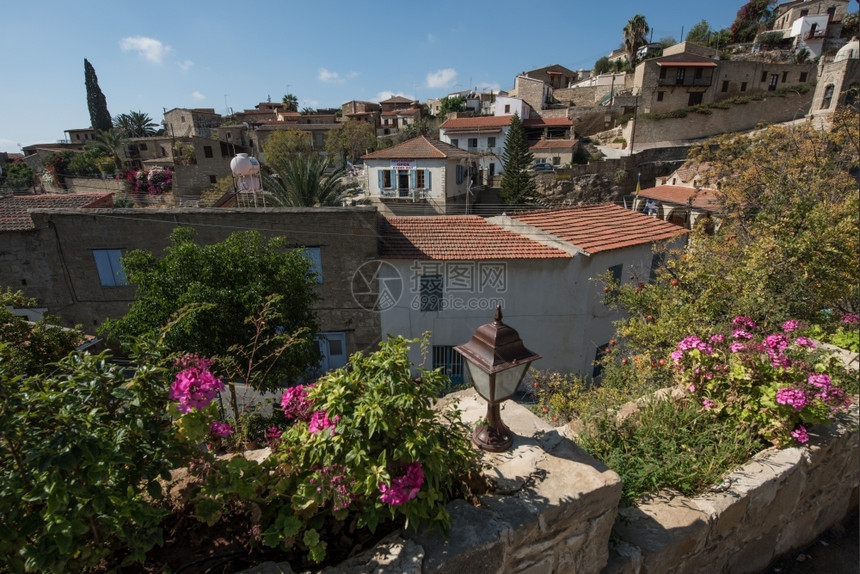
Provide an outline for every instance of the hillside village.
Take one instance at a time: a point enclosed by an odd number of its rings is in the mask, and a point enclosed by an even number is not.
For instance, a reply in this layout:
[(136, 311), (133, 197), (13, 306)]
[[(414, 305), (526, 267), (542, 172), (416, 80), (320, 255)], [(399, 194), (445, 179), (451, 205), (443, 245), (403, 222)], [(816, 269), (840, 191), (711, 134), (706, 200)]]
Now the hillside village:
[[(119, 257), (133, 248), (161, 252), (173, 226), (196, 227), (201, 241), (218, 241), (238, 227), (286, 236), (292, 245), (308, 247), (319, 275), (322, 369), (342, 366), (351, 352), (369, 349), (388, 334), (416, 335), (433, 330), (433, 366), (445, 366), (454, 380), (463, 379), (462, 363), (451, 351), (500, 301), (526, 340), (544, 351), (543, 367), (588, 375), (611, 337), (614, 314), (601, 305), (598, 287), (589, 280), (608, 270), (621, 281), (648, 281), (660, 259), (654, 245), (665, 251), (684, 242), (687, 233), (702, 216), (718, 228), (720, 214), (711, 190), (702, 187), (698, 166), (685, 164), (689, 148), (711, 136), (791, 121), (825, 121), (838, 106), (856, 105), (860, 74), (856, 19), (847, 0), (792, 0), (778, 5), (773, 27), (746, 44), (708, 45), (708, 41), (636, 46), (633, 65), (624, 49), (608, 55), (610, 70), (570, 70), (560, 63), (514, 74), (511, 90), (489, 93), (464, 90), (422, 103), (398, 95), (380, 102), (348, 101), (338, 109), (298, 111), (290, 96), (224, 116), (207, 107), (166, 109), (157, 134), (122, 137), (115, 146), (117, 170), (87, 175), (57, 172), (53, 162), (59, 152), (85, 153), (99, 137), (95, 128), (68, 128), (63, 142), (26, 146), (21, 157), (0, 156), (0, 163), (24, 162), (36, 176), (28, 182), (6, 178), (0, 198), (0, 282), (35, 298), (41, 307), (20, 311), (34, 318), (47, 312), (94, 335), (107, 318), (121, 316), (135, 296), (122, 273)], [(287, 133), (312, 155), (332, 155), (330, 142), (357, 129), (375, 143), (341, 147), (344, 179), (352, 191), (336, 208), (275, 208), (269, 192), (248, 187), (249, 177), (231, 172), (231, 160), (247, 155), (268, 171), (267, 144)], [(533, 163), (526, 168), (537, 191), (524, 205), (510, 204), (499, 195), (505, 173), (505, 146), (514, 117), (521, 121)], [(355, 274), (370, 259), (386, 265), (401, 281), (399, 293), (383, 311), (356, 298)], [(550, 295), (536, 300), (530, 296), (537, 288)], [(520, 215), (519, 208), (552, 210)]]

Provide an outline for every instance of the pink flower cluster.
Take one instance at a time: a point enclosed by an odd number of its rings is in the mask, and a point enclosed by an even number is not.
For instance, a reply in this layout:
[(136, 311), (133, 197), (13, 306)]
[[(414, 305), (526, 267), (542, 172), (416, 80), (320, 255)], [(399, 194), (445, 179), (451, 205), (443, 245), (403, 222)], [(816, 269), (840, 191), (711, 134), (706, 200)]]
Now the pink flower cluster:
[(841, 318), (841, 322), (847, 325), (854, 325), (860, 322), (860, 318), (857, 314), (851, 313), (844, 313)]
[(734, 327), (751, 331), (755, 329), (756, 324), (750, 317), (744, 316), (737, 316), (733, 319), (732, 323)]
[(776, 402), (779, 404), (791, 406), (797, 411), (801, 411), (808, 403), (807, 397), (803, 390), (789, 387), (783, 387), (778, 390), (776, 396)]
[(803, 444), (807, 443), (809, 440), (809, 436), (806, 429), (804, 425), (800, 424), (795, 429), (790, 432), (791, 436), (796, 439), (798, 443)]
[(394, 506), (399, 506), (413, 499), (417, 496), (424, 481), (424, 474), (420, 462), (414, 462), (407, 465), (405, 472), (402, 476), (392, 479), (391, 484), (387, 485), (383, 483), (379, 485), (380, 494), (380, 500), (385, 503)]
[(273, 426), (268, 428), (265, 433), (265, 439), (267, 443), (271, 446), (278, 442), (283, 432), (278, 428)]
[(339, 416), (335, 416), (334, 419), (330, 419), (325, 411), (316, 411), (311, 414), (311, 417), (309, 423), (309, 432), (316, 433), (328, 428), (330, 428), (330, 436), (334, 436), (335, 432), (335, 427), (340, 418)]
[(670, 357), (676, 362), (680, 362), (683, 357), (685, 351), (691, 350), (695, 349), (706, 355), (711, 355), (713, 352), (713, 348), (710, 344), (703, 341), (695, 336), (688, 336), (678, 343), (676, 350), (670, 353)]
[(789, 319), (783, 323), (782, 328), (785, 333), (790, 333), (800, 328), (801, 326), (801, 322), (797, 320), (793, 319)]
[(212, 362), (196, 355), (186, 355), (180, 359), (175, 364), (183, 369), (177, 374), (169, 392), (169, 398), (178, 402), (177, 407), (180, 413), (184, 414), (195, 408), (199, 410), (208, 406), (220, 391), (224, 390), (224, 383), (210, 372)]
[(283, 412), (288, 419), (303, 420), (307, 420), (311, 413), (312, 401), (308, 398), (307, 391), (312, 385), (298, 385), (288, 388), (282, 395), (281, 404)]
[(217, 421), (213, 421), (210, 426), (210, 430), (211, 434), (217, 437), (223, 438), (227, 438), (235, 432), (232, 426), (225, 422)]

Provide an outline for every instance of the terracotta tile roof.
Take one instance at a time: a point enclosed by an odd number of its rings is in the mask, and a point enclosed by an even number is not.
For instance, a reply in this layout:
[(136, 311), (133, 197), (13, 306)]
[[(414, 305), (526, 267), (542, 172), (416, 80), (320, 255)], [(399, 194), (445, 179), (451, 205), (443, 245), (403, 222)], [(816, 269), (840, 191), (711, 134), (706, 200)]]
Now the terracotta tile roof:
[(418, 136), (394, 146), (364, 155), (361, 159), (442, 159), (450, 157), (455, 158), (466, 158), (470, 157), (468, 152), (446, 143), (423, 136)]
[(692, 206), (696, 208), (710, 211), (714, 211), (718, 210), (719, 206), (714, 190), (703, 188), (699, 190), (691, 187), (666, 185), (662, 185), (640, 190), (640, 195), (646, 198), (664, 202), (682, 205), (687, 205), (692, 199)]
[(717, 67), (716, 63), (712, 61), (703, 61), (686, 60), (682, 61), (660, 61), (656, 62), (658, 66), (669, 66), (676, 67), (685, 66), (708, 67)]
[(503, 127), (509, 125), (513, 116), (481, 116), (475, 117), (450, 118), (441, 124), (440, 129), (454, 129), (475, 128), (498, 127)]
[(547, 246), (492, 224), (480, 216), (462, 215), (456, 216), (412, 217), (391, 217), (383, 220), (381, 226), (381, 257), (391, 259), (478, 260), (569, 258), (573, 256), (561, 250)]
[(559, 117), (537, 118), (523, 120), (523, 126), (527, 128), (532, 128), (546, 126), (548, 127), (553, 126), (572, 126), (573, 124), (571, 119)]
[(614, 204), (604, 203), (549, 210), (543, 210), (514, 214), (512, 218), (554, 235), (589, 254), (674, 238), (687, 232), (685, 228), (643, 214), (634, 212)]
[(400, 103), (412, 103), (416, 101), (402, 96), (393, 96), (389, 98), (380, 102), (380, 104), (387, 103), (385, 104)]
[(702, 175), (711, 168), (709, 163), (686, 163), (675, 171), (675, 175), (680, 178), (684, 182), (690, 182), (698, 175)]
[(56, 209), (79, 208), (113, 207), (113, 193), (81, 193), (79, 194), (56, 194), (0, 196), (0, 231), (18, 231), (34, 229), (34, 224), (27, 210), (38, 208), (52, 208)]
[(383, 116), (387, 116), (410, 115), (414, 115), (420, 113), (420, 109), (416, 107), (412, 107), (408, 108), (401, 108), (380, 113)]
[(531, 150), (556, 149), (571, 149), (575, 144), (577, 140), (569, 139), (545, 139), (539, 141), (530, 147)]

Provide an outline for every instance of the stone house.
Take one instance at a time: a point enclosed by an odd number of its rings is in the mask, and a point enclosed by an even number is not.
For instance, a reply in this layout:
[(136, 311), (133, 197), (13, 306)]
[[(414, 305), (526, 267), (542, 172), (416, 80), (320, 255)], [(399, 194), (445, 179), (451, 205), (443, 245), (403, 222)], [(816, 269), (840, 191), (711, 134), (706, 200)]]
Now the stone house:
[(711, 231), (716, 231), (719, 227), (719, 212), (720, 208), (715, 191), (711, 189), (691, 187), (680, 185), (664, 185), (642, 189), (633, 200), (632, 205), (633, 211), (642, 212), (676, 225), (691, 229), (698, 223), (707, 222)]
[[(807, 37), (802, 39), (808, 40), (814, 38), (837, 37), (841, 29), (841, 21), (848, 12), (849, 0), (789, 0), (776, 6), (774, 13), (774, 23), (771, 31), (783, 31), (787, 37), (797, 37), (801, 30)], [(815, 28), (810, 28), (813, 23), (817, 24)], [(814, 17), (824, 17), (822, 20)]]
[(394, 146), (373, 152), (362, 156), (367, 179), (365, 185), (369, 200), (385, 215), (433, 215), (467, 213), (474, 198), (470, 198), (470, 187), (476, 174), (477, 154), (425, 136), (418, 136)]
[(378, 130), (381, 126), (381, 118), (382, 108), (380, 104), (371, 102), (352, 100), (341, 105), (342, 117), (346, 120), (352, 119), (358, 121), (362, 121), (372, 125)]
[[(534, 368), (589, 375), (597, 374), (593, 363), (607, 345), (614, 332), (612, 321), (619, 317), (602, 303), (603, 285), (591, 279), (609, 271), (621, 281), (647, 281), (660, 256), (651, 250), (654, 245), (682, 243), (686, 229), (608, 203), (553, 210), (543, 210), (487, 219), (468, 215), (436, 217), (390, 217), (381, 222), (380, 280), (388, 295), (381, 309), (382, 337), (395, 333), (415, 338), (430, 330), (432, 354), (426, 367), (444, 367), (456, 382), (463, 379), (463, 363), (451, 347), (467, 342), (478, 326), (491, 320), (495, 307), (501, 305), (506, 323), (516, 328), (526, 345), (543, 357)], [(413, 361), (422, 362), (416, 350)]]
[(319, 277), (319, 300), (315, 306), (320, 326), (320, 342), (325, 359), (323, 367), (341, 367), (350, 353), (374, 349), (379, 340), (379, 314), (357, 306), (351, 287), (353, 275), (364, 262), (377, 254), (377, 211), (372, 208), (175, 209), (158, 211), (112, 208), (111, 194), (67, 194), (63, 195), (0, 198), (0, 239), (4, 248), (0, 252), (0, 286), (20, 289), (50, 313), (60, 317), (64, 326), (81, 325), (86, 333), (94, 334), (105, 319), (122, 317), (134, 299), (134, 288), (128, 285), (121, 271), (120, 256), (133, 249), (144, 249), (160, 255), (168, 244), (169, 234), (177, 227), (194, 227), (199, 243), (220, 242), (237, 229), (254, 229), (266, 236), (284, 236), (290, 246), (307, 248)]
[(175, 138), (198, 137), (208, 138), (213, 136), (213, 131), (221, 125), (222, 119), (221, 115), (215, 112), (214, 108), (174, 108), (164, 113), (165, 133)]
[(633, 89), (638, 98), (638, 112), (659, 114), (685, 107), (711, 103), (742, 96), (753, 96), (786, 87), (814, 82), (816, 78), (815, 64), (779, 64), (760, 61), (738, 61), (720, 60), (716, 51), (696, 44), (682, 43), (665, 49), (663, 56), (646, 60), (636, 66)]
[(579, 80), (579, 73), (557, 64), (552, 65), (524, 72), (520, 75), (531, 78), (541, 80), (553, 89), (561, 89), (570, 87)]
[(856, 106), (860, 100), (860, 40), (855, 36), (839, 50), (832, 59), (826, 57), (821, 59), (819, 63), (818, 81), (813, 99), (811, 115), (831, 114), (838, 105), (851, 105)]

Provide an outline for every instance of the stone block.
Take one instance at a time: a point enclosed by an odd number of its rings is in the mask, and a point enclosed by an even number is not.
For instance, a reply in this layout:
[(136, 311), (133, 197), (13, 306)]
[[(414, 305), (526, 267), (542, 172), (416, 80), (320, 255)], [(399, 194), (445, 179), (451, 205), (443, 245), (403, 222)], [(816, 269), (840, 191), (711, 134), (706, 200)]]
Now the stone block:
[(761, 572), (776, 557), (774, 550), (777, 544), (780, 529), (775, 527), (760, 537), (748, 539), (747, 543), (731, 556), (727, 570), (729, 572), (740, 574)]

